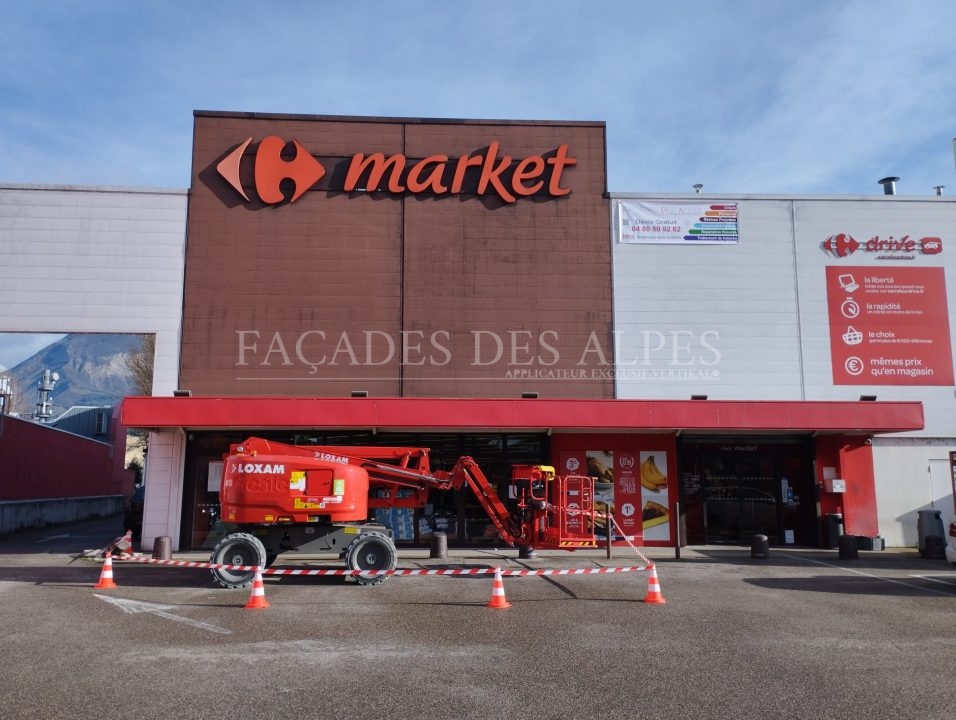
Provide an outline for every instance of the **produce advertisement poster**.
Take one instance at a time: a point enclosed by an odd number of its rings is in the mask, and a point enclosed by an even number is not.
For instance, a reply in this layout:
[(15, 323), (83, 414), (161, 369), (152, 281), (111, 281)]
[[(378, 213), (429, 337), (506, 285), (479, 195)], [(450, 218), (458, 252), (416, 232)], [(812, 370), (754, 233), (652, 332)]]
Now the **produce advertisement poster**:
[(738, 214), (737, 203), (716, 202), (691, 204), (680, 202), (622, 200), (617, 202), (618, 242), (628, 244), (731, 244), (739, 242)]
[(941, 267), (925, 268), (913, 267), (827, 266), (826, 281), (833, 383), (839, 385), (951, 386), (955, 383), (944, 271)]
[(663, 451), (642, 451), (639, 456), (639, 465), (641, 493), (641, 512), (644, 541), (670, 541), (669, 506), (667, 468), (667, 454)]
[[(602, 450), (589, 450), (585, 452), (586, 474), (594, 479), (594, 488), (595, 512), (603, 515), (607, 510), (617, 514), (615, 491), (614, 464), (614, 452)], [(597, 534), (599, 538), (607, 539), (607, 519), (599, 516), (596, 520)], [(612, 536), (617, 539), (617, 532)]]
[[(667, 454), (665, 450), (641, 452), (619, 448), (612, 450), (569, 451), (560, 453), (558, 473), (566, 475), (587, 475), (594, 478), (595, 511), (601, 513), (610, 508), (617, 526), (613, 537), (615, 541), (641, 544), (649, 540), (665, 543), (671, 542)], [(607, 539), (605, 519), (597, 518), (595, 535), (600, 542)]]

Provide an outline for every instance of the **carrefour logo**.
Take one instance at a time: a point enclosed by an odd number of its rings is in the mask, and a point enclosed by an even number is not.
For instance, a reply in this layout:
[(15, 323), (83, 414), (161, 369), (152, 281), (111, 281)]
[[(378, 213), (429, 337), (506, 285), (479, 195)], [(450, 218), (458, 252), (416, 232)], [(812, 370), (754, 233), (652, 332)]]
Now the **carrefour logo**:
[(942, 250), (942, 241), (940, 237), (928, 236), (914, 239), (907, 235), (897, 238), (890, 236), (884, 238), (877, 235), (864, 242), (859, 242), (849, 234), (839, 233), (827, 237), (822, 244), (823, 250), (839, 258), (846, 257), (858, 251), (874, 253), (887, 253), (883, 257), (890, 259), (905, 254), (914, 254), (918, 252), (927, 255), (939, 254)]
[[(294, 202), (325, 175), (325, 168), (296, 140), (291, 141), (296, 152), (292, 160), (283, 160), (282, 153), (286, 144), (284, 140), (275, 136), (270, 136), (263, 139), (259, 144), (254, 163), (255, 183), (256, 191), (260, 199), (267, 204), (276, 204), (285, 200), (279, 184), (286, 179), (293, 181), (295, 190), (289, 202)], [(217, 165), (217, 171), (248, 203), (250, 199), (243, 188), (239, 176), (242, 158), (246, 150), (254, 140), (250, 137), (231, 152)]]
[[(287, 202), (294, 203), (328, 174), (330, 185), (333, 181), (341, 184), (328, 189), (349, 193), (381, 191), (398, 194), (454, 195), (468, 193), (479, 195), (495, 195), (507, 203), (515, 203), (519, 198), (545, 194), (553, 198), (570, 194), (570, 188), (565, 185), (565, 171), (577, 163), (577, 159), (570, 156), (567, 143), (560, 145), (550, 153), (517, 159), (503, 152), (499, 142), (495, 141), (474, 154), (455, 157), (437, 153), (414, 161), (403, 154), (355, 153), (345, 164), (344, 173), (328, 172), (319, 160), (297, 140), (287, 141), (273, 134), (260, 140), (252, 160), (255, 192), (259, 200), (270, 205), (282, 204), (287, 199), (281, 188), (282, 183), (290, 181), (293, 191)], [(230, 151), (216, 166), (218, 172), (247, 203), (252, 201), (241, 181), (240, 174), (253, 141), (251, 136)]]

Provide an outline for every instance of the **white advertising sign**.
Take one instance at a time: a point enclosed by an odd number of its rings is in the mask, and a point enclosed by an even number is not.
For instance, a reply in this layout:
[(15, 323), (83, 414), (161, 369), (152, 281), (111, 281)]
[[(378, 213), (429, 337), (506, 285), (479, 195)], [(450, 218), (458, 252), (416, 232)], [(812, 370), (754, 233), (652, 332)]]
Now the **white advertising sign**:
[(622, 200), (617, 204), (618, 232), (618, 242), (625, 244), (730, 244), (739, 242), (737, 203), (718, 202), (693, 204), (682, 202)]

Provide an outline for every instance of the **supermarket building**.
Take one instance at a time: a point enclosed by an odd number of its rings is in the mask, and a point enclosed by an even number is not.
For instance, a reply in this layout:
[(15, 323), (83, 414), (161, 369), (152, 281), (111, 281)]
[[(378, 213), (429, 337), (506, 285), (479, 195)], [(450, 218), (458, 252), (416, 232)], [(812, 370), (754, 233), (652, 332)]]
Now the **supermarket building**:
[[(178, 549), (207, 547), (215, 527), (221, 453), (251, 434), (293, 443), (427, 445), (434, 466), (447, 467), (461, 454), (473, 455), (505, 496), (510, 463), (551, 462), (563, 473), (589, 468), (626, 533), (648, 545), (697, 543), (748, 542), (752, 532), (766, 533), (775, 544), (827, 545), (837, 516), (849, 534), (914, 546), (917, 511), (937, 507), (946, 523), (953, 514), (953, 453), (956, 449), (952, 338), (954, 202), (944, 197), (816, 197), (608, 194), (604, 123), (429, 120), (196, 112), (190, 191), (0, 187), (3, 234), (25, 252), (11, 254), (10, 283), (49, 263), (38, 252), (59, 256), (52, 291), (42, 295), (23, 282), (4, 299), (10, 309), (0, 331), (153, 332), (157, 339), (153, 396), (124, 400), (124, 424), (150, 430), (143, 545), (168, 535)], [(420, 541), (431, 527), (451, 527), (462, 542), (490, 541), (487, 521), (466, 496), (441, 498), (415, 518), (386, 517), (400, 541)], [(646, 488), (640, 476), (649, 465), (668, 480), (664, 488)]]

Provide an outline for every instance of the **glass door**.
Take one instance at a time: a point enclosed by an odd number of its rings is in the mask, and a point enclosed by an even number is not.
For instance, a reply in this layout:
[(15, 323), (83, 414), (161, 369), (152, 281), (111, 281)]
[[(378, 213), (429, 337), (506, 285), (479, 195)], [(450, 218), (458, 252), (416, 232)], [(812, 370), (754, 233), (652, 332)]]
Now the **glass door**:
[(763, 438), (682, 438), (678, 449), (681, 499), (686, 519), (687, 541), (691, 544), (729, 543), (748, 544), (754, 534), (765, 534), (773, 544), (812, 543), (804, 527), (803, 516), (807, 507), (812, 507), (812, 481), (807, 470), (805, 443), (801, 438), (768, 440)]

